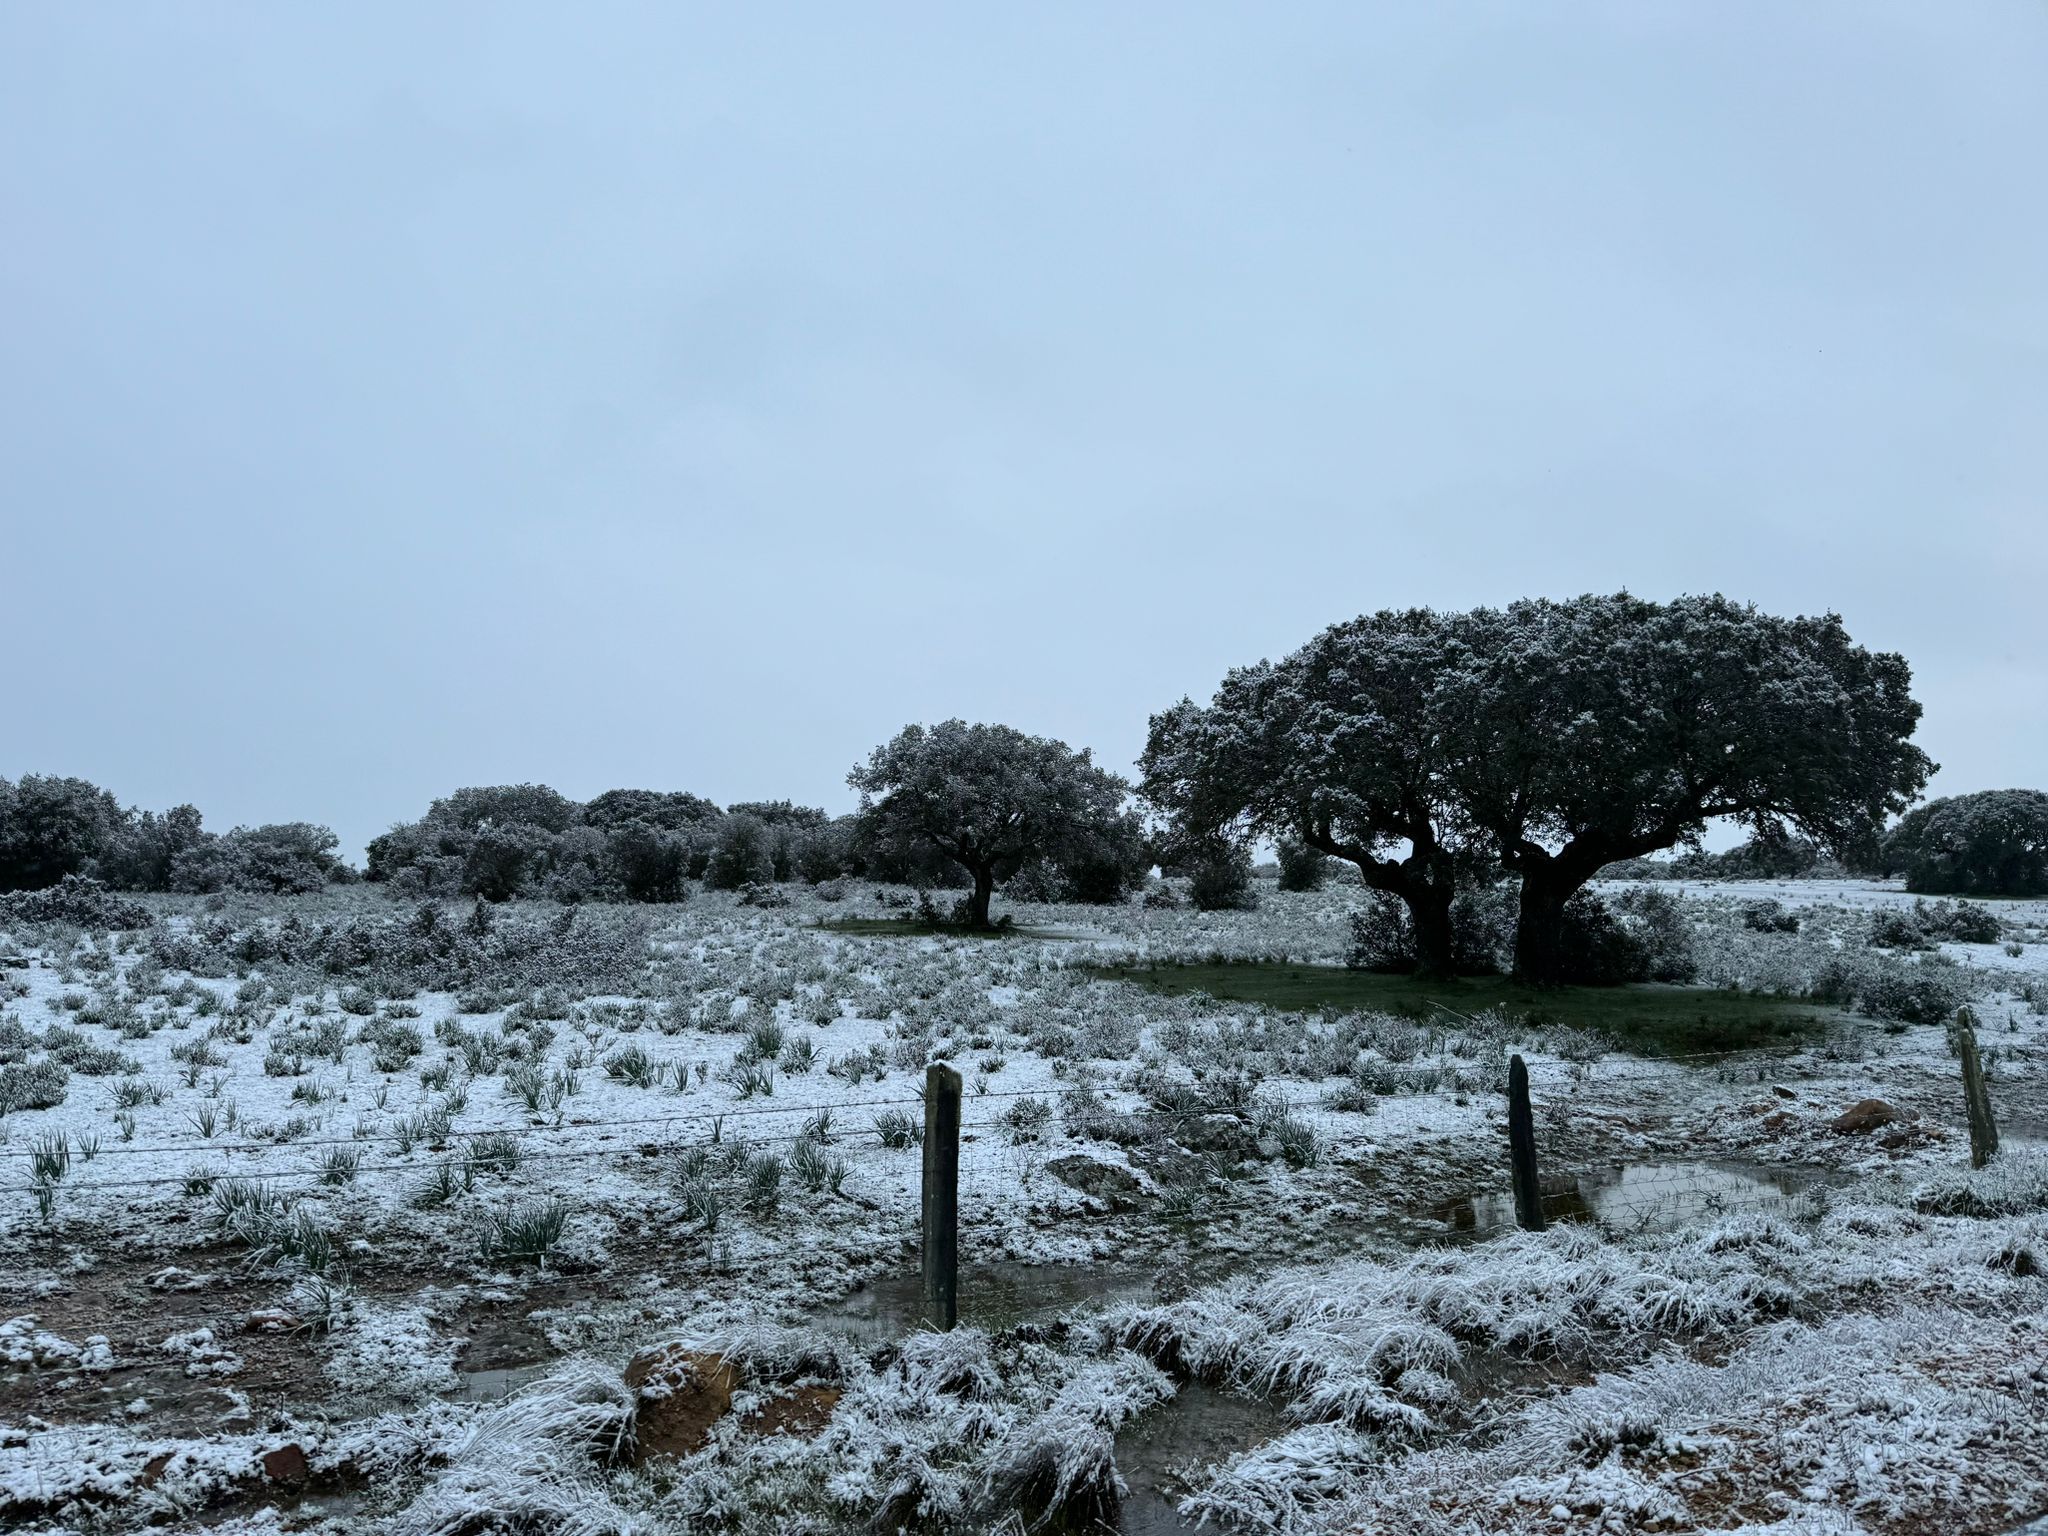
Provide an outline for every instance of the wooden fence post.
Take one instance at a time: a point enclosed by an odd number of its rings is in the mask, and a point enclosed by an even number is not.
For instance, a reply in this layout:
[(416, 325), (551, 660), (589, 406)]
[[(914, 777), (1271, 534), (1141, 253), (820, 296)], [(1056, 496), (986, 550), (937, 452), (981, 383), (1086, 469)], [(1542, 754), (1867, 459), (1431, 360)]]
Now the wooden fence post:
[(1509, 1073), (1509, 1141), (1516, 1222), (1524, 1230), (1541, 1231), (1547, 1228), (1542, 1207), (1527, 1066), (1522, 1057), (1517, 1053), (1511, 1057)]
[(923, 1292), (927, 1321), (941, 1331), (951, 1330), (957, 1323), (957, 1242), (959, 1147), (963, 1082), (959, 1072), (943, 1064), (930, 1064), (927, 1070), (923, 1148), (922, 1227)]
[(1967, 1006), (1958, 1010), (1954, 1028), (1955, 1043), (1961, 1062), (1971, 1142), (1971, 1163), (1973, 1168), (1983, 1168), (1999, 1150), (1999, 1141), (1975, 1035), (1973, 1013)]

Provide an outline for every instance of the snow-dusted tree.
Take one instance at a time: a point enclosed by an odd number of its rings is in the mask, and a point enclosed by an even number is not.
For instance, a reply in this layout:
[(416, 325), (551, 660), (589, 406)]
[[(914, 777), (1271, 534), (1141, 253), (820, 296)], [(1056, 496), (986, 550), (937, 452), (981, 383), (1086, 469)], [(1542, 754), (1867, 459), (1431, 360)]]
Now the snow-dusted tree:
[(1143, 794), (1169, 820), (1174, 840), (1197, 846), (1208, 838), (1282, 837), (1356, 865), (1366, 886), (1399, 898), (1410, 909), (1419, 969), (1438, 976), (1453, 972), (1451, 906), (1461, 880), (1485, 848), (1454, 794), (1458, 721), (1441, 706), (1442, 684), (1449, 670), (1464, 663), (1450, 619), (1425, 610), (1386, 611), (1333, 626), (1286, 659), (1233, 670), (1206, 708), (1186, 700), (1153, 718), (1141, 763)]
[(679, 834), (672, 830), (635, 818), (612, 828), (604, 837), (604, 860), (627, 900), (660, 903), (682, 901), (687, 889), (684, 873), (689, 849)]
[(29, 774), (13, 785), (0, 778), (0, 892), (38, 889), (56, 884), (63, 876), (85, 872), (95, 859), (113, 847), (127, 824), (127, 816), (112, 794), (80, 778)]
[(2048, 792), (2012, 788), (1938, 799), (1909, 812), (1885, 839), (1879, 861), (1885, 873), (1903, 872), (1908, 890), (1925, 893), (2030, 896), (2048, 894)]
[(635, 821), (670, 831), (715, 824), (723, 813), (715, 803), (690, 793), (680, 791), (666, 792), (620, 788), (603, 792), (581, 806), (581, 819), (589, 825), (608, 831)]
[(1278, 873), (1277, 886), (1281, 891), (1304, 892), (1321, 890), (1329, 874), (1329, 857), (1291, 837), (1279, 838), (1276, 847)]
[(1934, 766), (1910, 740), (1920, 715), (1904, 658), (1854, 645), (1837, 616), (1781, 618), (1717, 595), (1655, 603), (1623, 594), (1477, 610), (1451, 620), (1443, 672), (1433, 692), (1443, 719), (1454, 722), (1455, 794), (1465, 817), (1488, 833), (1501, 864), (1522, 879), (1514, 968), (1526, 980), (1556, 979), (1565, 904), (1605, 864), (1696, 841), (1711, 819), (1730, 818), (1761, 834), (1793, 829), (1836, 851), (1866, 838), (1919, 792)]
[(1136, 819), (1126, 807), (1128, 787), (1122, 779), (1094, 765), (1087, 750), (1074, 751), (1061, 742), (1027, 735), (1006, 725), (968, 724), (956, 718), (930, 728), (913, 723), (850, 772), (847, 783), (861, 795), (860, 829), (863, 839), (879, 849), (929, 847), (962, 867), (973, 881), (965, 914), (970, 925), (987, 928), (992, 890), (1030, 858), (1044, 857), (1057, 865), (1116, 854), (1137, 842)]

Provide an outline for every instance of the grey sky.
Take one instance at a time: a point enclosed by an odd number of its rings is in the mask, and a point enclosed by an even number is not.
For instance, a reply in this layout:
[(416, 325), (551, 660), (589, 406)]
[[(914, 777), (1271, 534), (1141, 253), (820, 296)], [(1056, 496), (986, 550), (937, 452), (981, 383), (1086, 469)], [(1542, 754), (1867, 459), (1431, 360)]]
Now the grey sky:
[(192, 800), (210, 821), (327, 820), (350, 847), (458, 784), (538, 779), (579, 797), (621, 784), (847, 806), (846, 768), (905, 721), (961, 714), (1059, 736), (1128, 768), (1152, 710), (1358, 611), (1597, 590), (1723, 590), (1780, 611), (1841, 610), (1857, 638), (1910, 656), (1942, 792), (2048, 782), (2048, 516), (2048, 8), (2032, 3), (1140, 7), (117, 6), (8, 1), (0, 10), (0, 480), (7, 701), (0, 770), (83, 773), (146, 807)]

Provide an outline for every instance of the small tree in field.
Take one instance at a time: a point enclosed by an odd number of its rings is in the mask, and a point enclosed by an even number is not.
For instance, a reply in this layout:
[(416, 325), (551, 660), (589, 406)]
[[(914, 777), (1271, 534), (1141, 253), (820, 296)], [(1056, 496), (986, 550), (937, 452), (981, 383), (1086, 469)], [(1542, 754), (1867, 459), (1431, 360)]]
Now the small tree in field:
[(1190, 899), (1198, 911), (1252, 910), (1257, 904), (1250, 853), (1241, 844), (1219, 841), (1195, 851), (1186, 861), (1190, 874)]
[(688, 850), (678, 834), (636, 818), (612, 828), (606, 839), (605, 854), (614, 878), (629, 901), (660, 903), (680, 901), (686, 893), (684, 870)]
[(1304, 892), (1321, 890), (1329, 874), (1329, 861), (1326, 855), (1291, 837), (1279, 839), (1276, 848), (1278, 875), (1277, 886), (1281, 891)]
[(882, 851), (929, 848), (962, 867), (973, 883), (965, 904), (968, 924), (986, 929), (993, 889), (1029, 859), (1041, 857), (1060, 865), (1116, 856), (1136, 842), (1135, 819), (1125, 806), (1128, 788), (1122, 779), (1093, 765), (1088, 752), (1000, 725), (968, 724), (956, 719), (930, 728), (911, 724), (848, 775), (848, 784), (861, 795), (860, 837)]

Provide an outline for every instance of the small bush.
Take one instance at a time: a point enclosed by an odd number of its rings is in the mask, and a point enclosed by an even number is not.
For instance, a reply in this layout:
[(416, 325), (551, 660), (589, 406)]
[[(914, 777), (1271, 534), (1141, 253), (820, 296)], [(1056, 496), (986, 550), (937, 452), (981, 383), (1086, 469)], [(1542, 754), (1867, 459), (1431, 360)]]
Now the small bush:
[(606, 1076), (643, 1088), (658, 1085), (666, 1069), (651, 1059), (643, 1048), (636, 1044), (628, 1044), (605, 1059), (603, 1065)]
[(1945, 1023), (1969, 1000), (1970, 991), (1955, 967), (1924, 960), (1916, 964), (1880, 964), (1864, 976), (1855, 990), (1855, 1006), (1873, 1018), (1931, 1026)]
[(70, 1165), (71, 1146), (67, 1137), (61, 1132), (53, 1136), (35, 1139), (31, 1144), (30, 1155), (32, 1178), (53, 1184), (63, 1178)]
[(1277, 885), (1281, 891), (1304, 892), (1320, 890), (1329, 878), (1331, 862), (1326, 855), (1292, 839), (1282, 839), (1277, 845), (1278, 876)]
[(750, 1213), (760, 1216), (773, 1216), (779, 1207), (782, 1177), (785, 1165), (782, 1158), (773, 1152), (763, 1151), (750, 1156), (745, 1166), (745, 1204)]
[(1015, 1101), (1003, 1115), (1002, 1119), (1012, 1145), (1019, 1145), (1040, 1140), (1054, 1119), (1054, 1108), (1050, 1103), (1034, 1096), (1025, 1096)]
[(749, 1032), (749, 1049), (758, 1060), (773, 1061), (779, 1056), (785, 1041), (785, 1029), (779, 1020), (770, 1012), (753, 1024)]
[(1204, 850), (1190, 863), (1190, 897), (1194, 906), (1201, 911), (1249, 910), (1258, 904), (1253, 885), (1252, 861), (1248, 850), (1233, 845)]
[(31, 1064), (15, 1063), (0, 1067), (0, 1115), (19, 1110), (44, 1109), (58, 1106), (65, 1101), (69, 1074), (63, 1065), (55, 1061), (45, 1060)]
[(558, 1198), (550, 1197), (524, 1203), (506, 1213), (485, 1212), (479, 1233), (478, 1250), (487, 1261), (522, 1260), (544, 1263), (561, 1242), (570, 1212), (566, 1202)]
[(922, 1144), (923, 1121), (893, 1108), (877, 1114), (874, 1121), (874, 1130), (884, 1147), (900, 1149)]
[(435, 1163), (413, 1197), (414, 1206), (423, 1209), (433, 1209), (451, 1203), (473, 1186), (472, 1165), (447, 1158)]
[(471, 1138), (467, 1145), (465, 1155), (468, 1167), (473, 1171), (484, 1172), (510, 1173), (519, 1167), (523, 1154), (517, 1137), (508, 1132), (491, 1132)]
[(1872, 947), (1913, 951), (1932, 948), (1932, 941), (1913, 913), (1885, 908), (1872, 914), (1868, 932), (1868, 942)]
[(56, 885), (37, 890), (20, 891), (0, 897), (0, 920), (16, 923), (62, 923), (89, 930), (134, 930), (149, 927), (154, 920), (147, 906), (115, 895), (97, 880), (67, 874)]
[(1797, 915), (1785, 908), (1781, 902), (1771, 898), (1765, 898), (1746, 903), (1742, 909), (1743, 926), (1751, 931), (1765, 933), (1795, 933), (1799, 931), (1800, 921)]
[(1937, 900), (1932, 902), (1916, 900), (1913, 915), (1917, 926), (1931, 938), (1952, 942), (1982, 944), (1997, 943), (2004, 927), (1995, 913), (1974, 902)]
[(684, 1178), (678, 1186), (679, 1200), (686, 1218), (699, 1223), (706, 1232), (715, 1231), (723, 1211), (723, 1201), (716, 1187), (707, 1176), (701, 1174)]

